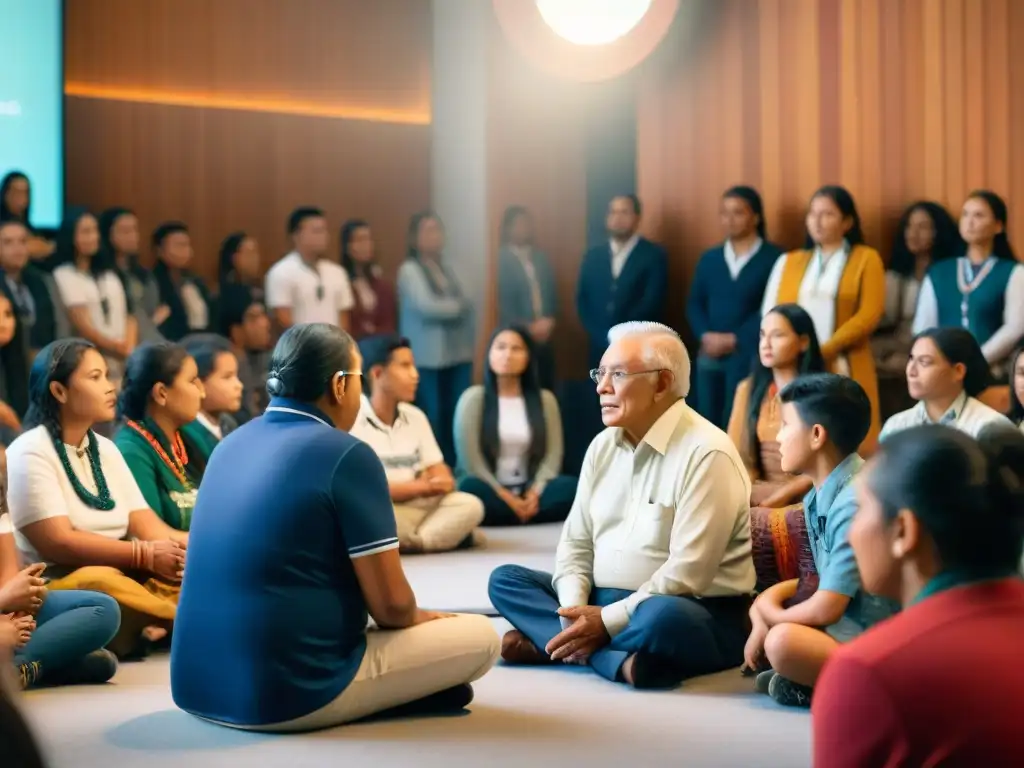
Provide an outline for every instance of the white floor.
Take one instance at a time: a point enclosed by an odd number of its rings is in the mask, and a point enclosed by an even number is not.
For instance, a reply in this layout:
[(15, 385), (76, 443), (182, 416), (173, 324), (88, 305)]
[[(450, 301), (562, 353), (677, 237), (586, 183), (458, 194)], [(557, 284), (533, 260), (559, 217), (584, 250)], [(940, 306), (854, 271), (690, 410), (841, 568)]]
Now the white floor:
[[(326, 732), (279, 737), (241, 733), (202, 722), (174, 709), (169, 690), (169, 661), (164, 655), (123, 666), (111, 685), (32, 691), (23, 696), (26, 714), (34, 724), (54, 768), (113, 768), (119, 766), (215, 768), (243, 765), (253, 768), (318, 768), (322, 766), (425, 767), (498, 766), (690, 766), (760, 768), (799, 768), (810, 764), (810, 721), (806, 711), (786, 710), (752, 691), (752, 683), (735, 671), (693, 680), (673, 692), (643, 693), (601, 680), (584, 668), (514, 668), (499, 666), (475, 685), (476, 698), (468, 713), (450, 717), (385, 721), (347, 726)], [(491, 546), (486, 550), (406, 558), (406, 570), (422, 605), (433, 608), (487, 610), (486, 575), (496, 566), (508, 561), (550, 570), (558, 526), (551, 529), (519, 529), (491, 532)], [(496, 629), (503, 633), (509, 625), (495, 618)]]

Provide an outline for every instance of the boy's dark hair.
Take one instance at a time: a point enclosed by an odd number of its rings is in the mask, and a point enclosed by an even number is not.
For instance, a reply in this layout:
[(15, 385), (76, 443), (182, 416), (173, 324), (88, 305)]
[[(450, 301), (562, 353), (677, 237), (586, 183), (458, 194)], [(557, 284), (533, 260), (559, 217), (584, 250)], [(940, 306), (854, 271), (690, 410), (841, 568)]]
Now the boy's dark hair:
[(820, 425), (826, 430), (829, 441), (844, 455), (850, 455), (856, 451), (867, 435), (871, 424), (871, 403), (861, 385), (850, 378), (830, 373), (819, 373), (799, 377), (784, 388), (779, 395), (782, 403), (790, 403), (794, 405), (801, 419), (806, 426)]

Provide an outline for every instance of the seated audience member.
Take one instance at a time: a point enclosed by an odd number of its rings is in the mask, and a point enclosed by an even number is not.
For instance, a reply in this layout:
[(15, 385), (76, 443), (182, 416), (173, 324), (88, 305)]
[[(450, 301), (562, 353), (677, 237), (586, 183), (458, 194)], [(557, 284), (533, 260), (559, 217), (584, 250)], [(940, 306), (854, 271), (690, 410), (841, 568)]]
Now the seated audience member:
[(318, 322), (335, 324), (344, 329), (349, 328), (351, 310), (354, 302), (348, 276), (340, 265), (327, 258), (329, 235), (324, 214), (319, 208), (301, 207), (290, 213), (287, 226), (294, 250), (282, 258), (269, 269), (265, 277), (266, 303), (280, 329), (287, 329), (293, 325)]
[(780, 703), (792, 706), (809, 706), (812, 688), (824, 662), (836, 648), (891, 612), (890, 607), (863, 591), (847, 534), (857, 507), (852, 480), (864, 462), (856, 453), (871, 425), (871, 402), (857, 381), (836, 374), (820, 373), (799, 378), (781, 391), (782, 423), (778, 437), (783, 471), (804, 474), (815, 484), (804, 500), (804, 513), (819, 581), (817, 590), (805, 600), (789, 607), (785, 603), (797, 593), (797, 580), (784, 581), (761, 593), (750, 610), (752, 630), (744, 653), (747, 668), (759, 669), (762, 653), (771, 668), (758, 676), (758, 688)]
[(107, 682), (117, 671), (117, 658), (103, 647), (117, 634), (120, 622), (120, 612), (116, 602), (109, 596), (96, 592), (74, 590), (49, 592), (42, 577), (46, 566), (37, 562), (21, 570), (6, 502), (6, 466), (0, 470), (0, 613), (0, 622), (9, 617), (22, 634), (14, 651), (13, 660), (22, 689), (35, 685), (96, 684)]
[(576, 492), (576, 478), (561, 475), (563, 448), (561, 413), (554, 394), (539, 385), (538, 362), (534, 355), (535, 343), (525, 328), (514, 326), (499, 330), (492, 336), (483, 386), (474, 386), (464, 392), (456, 407), (453, 431), (458, 462), (459, 488), (484, 501), (484, 525), (512, 525), (561, 521), (567, 516)]
[(989, 367), (975, 338), (969, 331), (961, 328), (937, 328), (922, 332), (915, 337), (906, 367), (908, 392), (919, 403), (911, 409), (892, 415), (886, 422), (880, 436), (880, 441), (910, 427), (933, 423), (942, 423), (976, 437), (985, 426), (994, 423), (1007, 423), (1006, 417), (978, 400), (977, 396), (987, 389), (993, 382)]
[(169, 306), (160, 303), (160, 292), (152, 273), (140, 265), (138, 256), (140, 244), (139, 224), (136, 215), (127, 208), (115, 207), (103, 211), (99, 218), (101, 245), (123, 285), (131, 313), (137, 325), (139, 342), (160, 341), (164, 339), (157, 329), (170, 315)]
[(508, 663), (551, 663), (589, 664), (602, 677), (641, 688), (674, 686), (686, 678), (740, 665), (755, 574), (751, 556), (749, 513), (750, 482), (740, 456), (726, 434), (685, 405), (691, 364), (677, 333), (658, 323), (636, 322), (613, 327), (600, 367), (590, 373), (597, 384), (605, 430), (593, 441), (586, 455), (575, 500), (558, 545), (554, 575), (507, 564), (492, 573), (488, 589), (493, 606), (515, 627), (503, 639), (502, 656)]
[(157, 327), (162, 336), (171, 341), (177, 341), (191, 333), (207, 331), (211, 323), (211, 300), (209, 291), (203, 279), (188, 269), (193, 259), (193, 252), (190, 235), (186, 225), (180, 222), (165, 222), (155, 230), (152, 237), (152, 245), (156, 254), (157, 261), (153, 271), (153, 276), (159, 290), (160, 304), (167, 307), (169, 311), (165, 320)]
[(205, 467), (213, 450), (226, 434), (238, 426), (231, 415), (241, 410), (243, 386), (238, 377), (238, 361), (227, 339), (213, 334), (201, 334), (185, 338), (182, 343), (187, 353), (195, 360), (199, 377), (204, 393), (199, 412), (195, 420), (181, 427), (182, 439), (199, 451), (199, 462)]
[(196, 420), (200, 412), (204, 394), (196, 362), (182, 346), (168, 342), (141, 345), (128, 360), (125, 377), (119, 399), (118, 418), (124, 422), (113, 440), (123, 456), (148, 506), (170, 527), (179, 531), (188, 531), (207, 457), (201, 447), (191, 443), (180, 433), (184, 426)]
[(3, 272), (3, 280), (27, 335), (30, 357), (56, 339), (70, 336), (71, 330), (67, 310), (62, 301), (52, 276), (29, 261), (29, 231), (18, 221), (0, 222), (0, 266)]
[(928, 201), (916, 201), (905, 210), (897, 228), (889, 266), (885, 274), (885, 312), (872, 340), (872, 346), (880, 373), (897, 374), (902, 378), (914, 336), (912, 327), (921, 285), (930, 266), (938, 261), (959, 255), (965, 249), (955, 222), (942, 204)]
[(961, 327), (969, 330), (981, 346), (983, 355), (998, 376), (1003, 373), (1009, 356), (1024, 334), (1024, 265), (1020, 264), (1008, 239), (1007, 205), (997, 194), (986, 190), (978, 190), (971, 193), (963, 206), (960, 219), (960, 233), (967, 246), (959, 258), (942, 260), (930, 267), (921, 287), (913, 325), (915, 333), (935, 327)]
[(750, 361), (756, 353), (762, 301), (773, 266), (782, 254), (782, 249), (767, 240), (762, 200), (758, 192), (751, 187), (739, 186), (728, 189), (722, 196), (720, 217), (726, 236), (725, 242), (705, 252), (698, 262), (686, 307), (687, 319), (700, 345), (695, 374), (697, 411), (717, 425), (724, 427), (729, 418), (737, 385), (747, 375)]
[(1013, 424), (1017, 425), (1024, 433), (1024, 346), (1016, 350), (1011, 359), (1010, 372), (1010, 385), (1009, 389), (1010, 407), (1008, 411), (1008, 416)]
[(351, 285), (354, 304), (351, 313), (351, 329), (355, 339), (359, 340), (377, 334), (388, 335), (396, 333), (397, 319), (397, 305), (395, 289), (383, 276), (382, 270), (375, 258), (375, 245), (369, 223), (354, 219), (345, 222), (340, 232), (341, 254), (341, 264), (348, 276)]
[(479, 545), (485, 542), (478, 528), (484, 516), (483, 504), (479, 498), (456, 490), (452, 472), (445, 462), (426, 415), (411, 403), (415, 398), (419, 377), (408, 340), (395, 336), (378, 336), (364, 340), (361, 350), (371, 396), (362, 398), (362, 406), (350, 434), (370, 445), (383, 463), (394, 508), (401, 551), (407, 553), (447, 551), (463, 545)]
[(268, 402), (266, 384), (271, 344), (271, 321), (263, 303), (252, 301), (249, 291), (232, 286), (221, 292), (219, 305), (224, 326), (222, 332), (227, 338), (238, 362), (238, 377), (243, 384), (242, 408), (233, 415), (233, 419), (240, 424), (262, 414)]
[(825, 368), (813, 322), (806, 310), (795, 304), (784, 304), (775, 307), (763, 317), (760, 328), (759, 361), (755, 364), (752, 376), (738, 385), (733, 405), (728, 432), (744, 461), (752, 482), (751, 505), (776, 508), (798, 503), (811, 487), (811, 482), (803, 476), (794, 477), (782, 470), (777, 436), (781, 425), (781, 404), (779, 393), (800, 375), (823, 372)]
[[(172, 644), (171, 689), (176, 706), (203, 719), (250, 730), (300, 731), (331, 727), (380, 712), (426, 713), (459, 710), (473, 698), (469, 684), (490, 670), (500, 651), (497, 635), (486, 617), (439, 614), (419, 609), (400, 565), (399, 544), (386, 475), (372, 449), (348, 433), (361, 410), (361, 356), (350, 336), (333, 324), (307, 324), (290, 328), (276, 344), (268, 386), (274, 396), (264, 417), (247, 423), (228, 436), (212, 455), (193, 528), (188, 570)], [(368, 613), (378, 626), (367, 630)]]
[(121, 657), (144, 649), (143, 641), (160, 639), (172, 623), (188, 537), (167, 527), (148, 507), (122, 455), (111, 441), (93, 432), (92, 426), (113, 420), (117, 393), (106, 375), (106, 362), (94, 346), (82, 339), (59, 340), (40, 351), (33, 364), (29, 379), (30, 407), (25, 422), (25, 431), (7, 450), (10, 514), (16, 541), (24, 562), (46, 562), (50, 591), (87, 589), (111, 595), (121, 607), (121, 629), (108, 647)]
[(68, 309), (73, 334), (91, 342), (104, 354), (110, 378), (117, 387), (122, 376), (125, 360), (137, 343), (138, 329), (134, 316), (129, 313), (130, 303), (123, 284), (109, 255), (101, 249), (98, 225), (94, 216), (85, 210), (66, 217), (58, 235), (53, 276), (63, 302)]
[(554, 390), (556, 377), (555, 357), (551, 342), (558, 312), (557, 284), (549, 257), (537, 246), (533, 216), (527, 208), (513, 204), (504, 211), (500, 232), (501, 249), (499, 253), (498, 276), (498, 322), (503, 327), (522, 326), (533, 342), (531, 358), (536, 368), (540, 386), (547, 390)]
[(29, 253), (33, 260), (44, 261), (55, 252), (55, 243), (38, 235), (32, 227), (30, 218), (31, 192), (29, 179), (23, 172), (15, 170), (6, 174), (0, 182), (0, 223), (11, 221), (22, 224), (30, 235), (28, 243)]
[(824, 768), (858, 768), (870, 766), (1007, 766), (1019, 764), (1024, 744), (1019, 712), (1024, 711), (1024, 669), (1019, 662), (1020, 638), (1024, 636), (1024, 584), (1015, 572), (1021, 553), (1024, 512), (1024, 438), (1012, 430), (988, 426), (977, 441), (950, 428), (932, 425), (909, 430), (886, 441), (858, 481), (859, 509), (849, 533), (865, 587), (902, 603), (903, 611), (833, 654), (818, 681), (812, 711), (815, 765)]
[(0, 285), (0, 445), (7, 445), (21, 432), (21, 419), (28, 407), (28, 394), (27, 383), (29, 364), (27, 345), (11, 299), (4, 287)]

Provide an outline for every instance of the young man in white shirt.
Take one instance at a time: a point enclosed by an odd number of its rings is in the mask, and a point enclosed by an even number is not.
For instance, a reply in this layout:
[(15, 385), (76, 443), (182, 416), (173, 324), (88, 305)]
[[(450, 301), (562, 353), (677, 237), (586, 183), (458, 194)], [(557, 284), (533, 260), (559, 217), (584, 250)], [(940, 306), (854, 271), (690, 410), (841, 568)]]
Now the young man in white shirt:
[(401, 553), (439, 552), (467, 546), (480, 546), (485, 542), (479, 527), (484, 517), (483, 502), (475, 496), (456, 491), (452, 470), (446, 465), (426, 415), (412, 404), (415, 398), (419, 377), (408, 340), (395, 336), (378, 336), (365, 340), (360, 346), (370, 397), (364, 396), (360, 413), (350, 433), (372, 447), (384, 465), (394, 506)]
[(281, 332), (295, 324), (319, 322), (336, 325), (348, 331), (350, 314), (354, 301), (348, 275), (340, 265), (326, 257), (329, 240), (327, 224), (323, 211), (312, 207), (301, 207), (292, 212), (288, 221), (288, 233), (295, 249), (271, 267), (265, 278), (266, 304)]
[(498, 568), (490, 577), (489, 592), (493, 605), (515, 627), (503, 640), (502, 656), (508, 663), (588, 663), (600, 676), (641, 688), (676, 686), (682, 679), (738, 666), (742, 661), (755, 574), (752, 560), (749, 515), (750, 482), (739, 454), (726, 434), (686, 405), (691, 366), (684, 346), (675, 331), (656, 323), (635, 322), (618, 325), (609, 332), (610, 346), (591, 375), (597, 386), (605, 429), (592, 443), (585, 458), (575, 501), (559, 542), (554, 575), (509, 565)]

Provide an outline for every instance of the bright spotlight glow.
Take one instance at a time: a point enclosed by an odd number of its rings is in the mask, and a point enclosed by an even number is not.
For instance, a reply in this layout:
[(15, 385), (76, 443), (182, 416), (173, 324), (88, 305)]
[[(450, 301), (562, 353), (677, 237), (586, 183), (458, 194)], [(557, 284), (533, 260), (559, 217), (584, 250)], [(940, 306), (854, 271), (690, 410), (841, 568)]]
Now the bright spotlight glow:
[(608, 44), (624, 36), (637, 26), (650, 9), (651, 0), (536, 0), (537, 8), (545, 22), (560, 36), (573, 44), (594, 46)]

